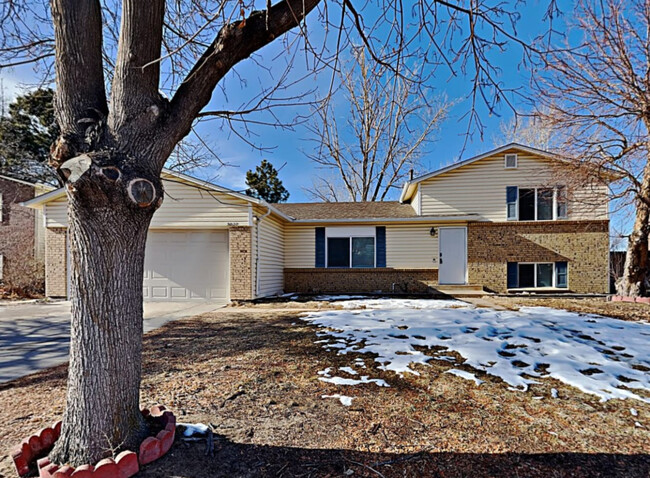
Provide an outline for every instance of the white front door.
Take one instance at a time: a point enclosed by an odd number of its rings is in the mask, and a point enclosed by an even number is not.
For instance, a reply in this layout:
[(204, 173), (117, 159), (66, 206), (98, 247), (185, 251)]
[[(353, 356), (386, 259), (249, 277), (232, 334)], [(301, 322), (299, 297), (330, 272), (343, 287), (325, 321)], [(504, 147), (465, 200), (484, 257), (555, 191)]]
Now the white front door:
[(466, 227), (439, 227), (439, 284), (466, 284), (467, 257), (466, 236)]

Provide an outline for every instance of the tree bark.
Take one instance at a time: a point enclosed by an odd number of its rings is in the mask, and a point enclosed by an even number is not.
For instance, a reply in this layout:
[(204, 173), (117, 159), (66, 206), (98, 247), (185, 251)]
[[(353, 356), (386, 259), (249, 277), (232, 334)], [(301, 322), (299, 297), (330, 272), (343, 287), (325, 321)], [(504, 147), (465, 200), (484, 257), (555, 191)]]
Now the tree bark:
[(71, 258), (71, 289), (72, 311), (70, 360), (66, 406), (61, 435), (50, 455), (51, 462), (76, 466), (87, 463), (93, 464), (126, 448), (136, 450), (148, 431), (139, 410), (142, 328), (142, 284), (146, 238), (151, 217), (162, 202), (163, 192), (160, 174), (164, 164), (178, 142), (188, 133), (197, 114), (207, 104), (216, 85), (233, 66), (298, 24), (321, 0), (283, 0), (266, 12), (254, 12), (246, 19), (226, 24), (175, 94), (171, 104), (159, 94), (160, 56), (165, 6), (164, 0), (138, 1), (124, 0), (117, 58), (111, 93), (111, 104), (107, 106), (102, 66), (102, 21), (100, 0), (52, 0), (52, 13), (55, 31), (57, 88), (56, 112), (61, 134), (51, 151), (53, 162), (67, 190), (69, 206), (69, 231)]
[(129, 170), (128, 163), (108, 157), (102, 153), (89, 153), (62, 165), (63, 173), (71, 172), (66, 184), (69, 204), (69, 239), (71, 255), (71, 292), (72, 314), (69, 375), (66, 406), (61, 435), (50, 455), (51, 462), (76, 466), (87, 463), (93, 464), (126, 448), (136, 450), (148, 432), (139, 407), (143, 305), (142, 284), (145, 245), (149, 223), (162, 197), (162, 183), (153, 177), (145, 177), (142, 171)]
[(650, 272), (649, 251), (650, 229), (650, 157), (644, 168), (642, 181), (636, 198), (636, 216), (632, 234), (629, 236), (625, 262), (622, 276), (616, 283), (617, 294), (625, 296), (646, 296), (650, 291)]

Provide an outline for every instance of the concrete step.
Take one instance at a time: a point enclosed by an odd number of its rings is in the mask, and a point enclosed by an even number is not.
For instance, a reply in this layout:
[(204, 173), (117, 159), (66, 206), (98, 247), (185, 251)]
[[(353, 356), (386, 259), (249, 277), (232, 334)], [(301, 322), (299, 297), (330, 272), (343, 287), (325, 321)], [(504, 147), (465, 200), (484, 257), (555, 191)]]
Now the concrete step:
[(463, 297), (478, 297), (488, 295), (492, 295), (492, 293), (485, 291), (483, 286), (478, 285), (468, 284), (466, 285), (446, 285), (436, 286), (435, 289), (440, 292), (447, 295), (460, 298)]

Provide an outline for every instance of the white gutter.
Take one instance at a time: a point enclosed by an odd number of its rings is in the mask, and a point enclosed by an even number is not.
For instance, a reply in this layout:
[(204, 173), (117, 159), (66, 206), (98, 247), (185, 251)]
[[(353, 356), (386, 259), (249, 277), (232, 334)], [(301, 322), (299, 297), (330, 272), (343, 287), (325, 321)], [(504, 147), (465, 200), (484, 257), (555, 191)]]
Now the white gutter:
[(463, 221), (471, 221), (482, 220), (481, 216), (477, 214), (469, 214), (471, 215), (453, 216), (416, 216), (400, 218), (356, 218), (334, 219), (296, 219), (292, 221), (292, 224), (304, 224), (357, 223), (361, 222), (398, 223), (406, 223), (415, 222), (419, 223), (440, 222)]
[(256, 251), (255, 268), (256, 272), (255, 287), (255, 299), (259, 296), (260, 271), (259, 262), (260, 255), (259, 252), (260, 247), (259, 232), (260, 225), (263, 219), (270, 215), (272, 211), (271, 206), (265, 201), (263, 201), (259, 204), (267, 207), (267, 211), (262, 217), (254, 216), (254, 219), (256, 223)]

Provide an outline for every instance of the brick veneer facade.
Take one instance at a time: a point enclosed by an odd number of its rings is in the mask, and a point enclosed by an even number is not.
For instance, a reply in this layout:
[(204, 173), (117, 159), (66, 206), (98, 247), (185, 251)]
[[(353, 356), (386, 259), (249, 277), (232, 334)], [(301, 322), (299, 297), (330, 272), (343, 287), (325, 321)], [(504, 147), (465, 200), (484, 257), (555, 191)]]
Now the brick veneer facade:
[(2, 194), (2, 219), (0, 223), (0, 253), (3, 257), (3, 277), (5, 281), (11, 282), (15, 274), (22, 274), (21, 263), (34, 258), (35, 214), (34, 210), (18, 205), (22, 202), (34, 198), (34, 187), (0, 177), (0, 194)]
[(45, 237), (46, 259), (45, 267), (46, 283), (46, 295), (49, 297), (67, 297), (67, 249), (66, 244), (67, 232), (67, 228), (47, 228)]
[(438, 276), (438, 269), (413, 269), (369, 268), (334, 269), (320, 268), (285, 268), (284, 273), (285, 290), (298, 293), (323, 293), (334, 294), (365, 293), (398, 293), (419, 294), (432, 292), (432, 288), (437, 284)]
[(500, 293), (507, 293), (507, 262), (545, 262), (568, 261), (568, 290), (577, 293), (606, 293), (608, 289), (609, 251), (609, 221), (596, 221), (513, 222), (501, 223), (477, 222), (468, 224), (468, 283), (482, 285), (488, 289)]
[(253, 298), (252, 293), (252, 228), (249, 226), (233, 226), (229, 228), (229, 246), (230, 268), (230, 300), (249, 300)]

